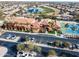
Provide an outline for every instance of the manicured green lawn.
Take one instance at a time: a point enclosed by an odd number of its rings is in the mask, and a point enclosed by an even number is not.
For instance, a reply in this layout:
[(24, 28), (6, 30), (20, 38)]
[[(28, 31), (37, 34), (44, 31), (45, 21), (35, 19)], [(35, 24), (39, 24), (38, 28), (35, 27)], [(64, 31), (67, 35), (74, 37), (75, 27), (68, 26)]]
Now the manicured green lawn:
[(47, 33), (51, 34), (55, 34), (55, 32), (53, 31)]
[(55, 30), (50, 31), (52, 32), (48, 32), (48, 34), (54, 34), (58, 35), (62, 33)]
[(61, 29), (62, 33), (64, 33), (66, 29), (64, 23), (61, 23)]
[(49, 13), (54, 12), (54, 10), (43, 6), (39, 7), (42, 8), (44, 10), (43, 13)]

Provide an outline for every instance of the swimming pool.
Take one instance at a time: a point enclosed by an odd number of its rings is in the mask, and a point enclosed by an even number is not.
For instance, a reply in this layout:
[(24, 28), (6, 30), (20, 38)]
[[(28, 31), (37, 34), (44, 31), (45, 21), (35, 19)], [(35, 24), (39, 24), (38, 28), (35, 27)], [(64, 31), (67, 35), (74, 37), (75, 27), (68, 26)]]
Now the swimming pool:
[(31, 13), (38, 13), (43, 11), (43, 9), (41, 8), (35, 7), (31, 7), (27, 9), (26, 8), (26, 12)]
[(62, 27), (63, 33), (66, 33), (75, 35), (79, 35), (79, 24), (66, 24), (65, 26), (65, 23)]

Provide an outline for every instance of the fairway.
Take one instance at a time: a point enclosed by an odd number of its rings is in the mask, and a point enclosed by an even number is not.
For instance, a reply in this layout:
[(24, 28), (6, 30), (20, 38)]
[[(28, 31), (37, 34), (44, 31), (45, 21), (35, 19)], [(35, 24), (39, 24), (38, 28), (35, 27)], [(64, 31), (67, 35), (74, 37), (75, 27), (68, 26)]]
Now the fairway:
[(45, 13), (47, 13), (56, 12), (54, 10), (47, 7), (41, 6), (42, 7), (39, 7), (43, 9)]

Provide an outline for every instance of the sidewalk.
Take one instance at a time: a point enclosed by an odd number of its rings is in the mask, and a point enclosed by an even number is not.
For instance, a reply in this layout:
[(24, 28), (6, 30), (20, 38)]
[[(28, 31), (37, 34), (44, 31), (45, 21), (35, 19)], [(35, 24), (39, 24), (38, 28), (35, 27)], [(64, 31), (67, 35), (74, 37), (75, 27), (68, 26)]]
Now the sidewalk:
[[(75, 49), (71, 50), (67, 48), (63, 48), (50, 46), (45, 44), (34, 43), (34, 45), (40, 46), (43, 47), (52, 48), (62, 50), (71, 51), (75, 52), (79, 52), (79, 49)], [(27, 44), (29, 44), (28, 42)]]

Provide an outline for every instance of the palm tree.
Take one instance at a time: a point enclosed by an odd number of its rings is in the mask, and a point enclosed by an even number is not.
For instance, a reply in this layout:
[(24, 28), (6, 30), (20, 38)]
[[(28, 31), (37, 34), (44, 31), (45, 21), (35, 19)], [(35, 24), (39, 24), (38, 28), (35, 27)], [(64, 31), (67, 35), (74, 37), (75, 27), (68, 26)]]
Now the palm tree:
[(57, 54), (55, 50), (49, 50), (48, 55), (48, 57), (53, 57), (57, 56)]

